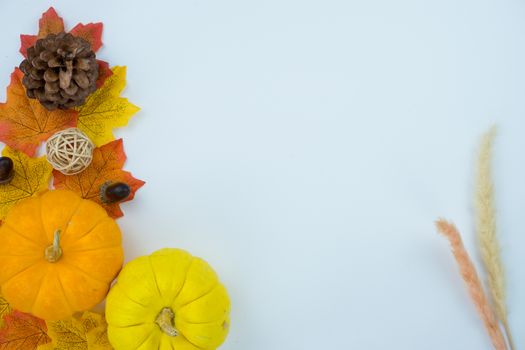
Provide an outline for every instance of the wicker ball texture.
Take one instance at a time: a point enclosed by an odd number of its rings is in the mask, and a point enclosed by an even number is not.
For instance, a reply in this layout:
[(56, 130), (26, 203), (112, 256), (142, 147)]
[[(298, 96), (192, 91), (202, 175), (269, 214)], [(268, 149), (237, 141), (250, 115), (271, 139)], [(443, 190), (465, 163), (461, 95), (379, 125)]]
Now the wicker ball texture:
[(70, 128), (56, 133), (48, 139), (46, 146), (47, 160), (55, 169), (66, 175), (72, 175), (80, 173), (90, 165), (93, 157), (93, 151), (95, 147), (93, 143), (83, 132), (76, 128)]

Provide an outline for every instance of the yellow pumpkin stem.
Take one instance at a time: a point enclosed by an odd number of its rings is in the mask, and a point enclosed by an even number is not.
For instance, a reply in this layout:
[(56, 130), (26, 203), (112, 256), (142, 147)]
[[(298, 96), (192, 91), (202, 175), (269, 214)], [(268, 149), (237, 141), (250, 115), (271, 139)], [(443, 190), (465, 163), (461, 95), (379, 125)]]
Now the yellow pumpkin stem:
[(175, 328), (173, 324), (174, 318), (175, 317), (174, 313), (171, 308), (166, 307), (161, 310), (156, 319), (156, 323), (157, 323), (163, 332), (172, 337), (178, 336), (178, 332)]
[(60, 246), (60, 242), (61, 232), (60, 230), (56, 230), (54, 234), (54, 237), (53, 244), (45, 249), (45, 257), (48, 262), (53, 263), (57, 262), (60, 259), (62, 255), (62, 250)]

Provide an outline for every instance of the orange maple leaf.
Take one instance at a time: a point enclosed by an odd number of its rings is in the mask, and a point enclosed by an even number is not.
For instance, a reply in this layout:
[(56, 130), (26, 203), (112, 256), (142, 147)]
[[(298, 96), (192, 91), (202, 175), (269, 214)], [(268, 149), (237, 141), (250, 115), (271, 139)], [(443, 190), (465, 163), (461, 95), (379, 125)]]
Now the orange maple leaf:
[(26, 313), (14, 310), (12, 312), (4, 316), (4, 325), (0, 330), (0, 349), (5, 350), (13, 350), (17, 349), (32, 350), (36, 350), (39, 346), (47, 344), (51, 342), (51, 338), (47, 335), (47, 327), (45, 321)]
[[(57, 13), (53, 7), (50, 7), (42, 16), (39, 22), (39, 31), (38, 35), (27, 35), (23, 34), (20, 36), (21, 42), (20, 53), (25, 57), (27, 57), (27, 49), (35, 44), (38, 39), (43, 38), (50, 34), (60, 33), (65, 31), (64, 22), (62, 18)], [(84, 39), (90, 43), (93, 51), (97, 52), (102, 45), (102, 40), (103, 24), (99, 22), (100, 23), (90, 23), (85, 25), (81, 23), (77, 24), (70, 32), (73, 35)], [(105, 79), (112, 74), (109, 69), (99, 73), (99, 78), (97, 82), (97, 86), (100, 87)], [(99, 68), (102, 64), (109, 65), (105, 62), (98, 60), (99, 64)]]
[(64, 31), (64, 27), (63, 18), (59, 17), (55, 10), (51, 7), (44, 15), (39, 22), (39, 31), (38, 38), (42, 38), (50, 34), (54, 33), (58, 33)]
[(23, 74), (19, 69), (15, 69), (11, 76), (11, 82), (7, 89), (7, 103), (0, 103), (0, 141), (2, 141), (14, 149), (22, 151), (31, 157), (35, 155), (36, 151), (40, 144), (56, 132), (69, 127), (73, 127), (77, 125), (78, 112), (71, 110), (61, 110), (49, 111), (42, 106), (39, 101), (27, 97), (22, 82)]
[[(59, 16), (53, 7), (50, 7), (42, 16), (39, 22), (39, 31), (38, 35), (29, 35), (21, 34), (21, 44), (20, 53), (26, 57), (27, 49), (35, 44), (38, 39), (43, 38), (50, 34), (55, 34), (66, 31), (65, 30), (63, 19)], [(85, 25), (80, 23), (75, 26), (70, 32), (72, 34), (76, 36), (81, 37), (89, 42), (95, 52), (99, 50), (102, 45), (102, 41), (101, 39), (103, 28), (103, 24), (99, 22), (100, 23), (90, 23)]]
[(108, 204), (103, 201), (100, 195), (101, 187), (108, 183), (123, 182), (130, 186), (132, 192), (125, 201), (133, 200), (136, 191), (145, 184), (145, 182), (134, 178), (131, 173), (122, 170), (126, 157), (124, 152), (122, 138), (106, 144), (94, 150), (92, 163), (82, 172), (76, 175), (68, 176), (57, 171), (53, 171), (55, 189), (68, 189), (74, 191), (84, 198), (92, 200), (102, 205), (107, 211), (110, 216), (116, 218), (123, 216), (119, 203)]
[(20, 36), (21, 40), (21, 46), (20, 51), (24, 57), (27, 57), (27, 48), (28, 48), (36, 44), (37, 39), (43, 38), (50, 34), (54, 34), (62, 32), (65, 30), (64, 27), (63, 18), (59, 17), (54, 8), (50, 7), (42, 16), (39, 22), (39, 31), (38, 35), (25, 35), (23, 34)]
[(103, 44), (101, 39), (103, 30), (103, 24), (99, 22), (100, 23), (90, 23), (86, 25), (79, 23), (69, 32), (75, 36), (80, 37), (84, 39), (90, 43), (92, 50), (96, 52), (100, 49)]

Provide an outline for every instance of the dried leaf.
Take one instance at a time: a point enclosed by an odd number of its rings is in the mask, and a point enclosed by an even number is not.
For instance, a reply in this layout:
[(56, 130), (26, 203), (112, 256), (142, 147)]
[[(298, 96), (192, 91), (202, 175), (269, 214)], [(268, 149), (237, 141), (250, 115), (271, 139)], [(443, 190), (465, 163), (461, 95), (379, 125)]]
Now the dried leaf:
[(0, 293), (0, 327), (2, 327), (4, 323), (3, 318), (6, 315), (10, 313), (11, 313), (12, 309), (10, 305)]
[[(42, 38), (52, 33), (57, 33), (65, 31), (63, 20), (56, 12), (52, 6), (47, 12), (45, 12), (39, 22), (39, 35), (21, 35), (21, 44), (20, 53), (25, 57), (27, 57), (27, 49), (36, 43), (37, 39)], [(103, 23), (90, 23), (86, 25), (79, 23), (69, 33), (87, 40), (91, 45), (94, 52), (98, 51), (102, 45), (102, 39)], [(98, 60), (99, 64), (99, 69), (104, 69), (103, 71), (99, 71), (99, 78), (97, 82), (97, 87), (100, 87), (106, 78), (113, 73), (100, 65), (108, 63)]]
[(0, 103), (0, 140), (13, 148), (24, 152), (30, 156), (34, 156), (38, 147), (44, 141), (57, 131), (70, 127), (76, 126), (78, 113), (73, 110), (66, 111), (62, 110), (49, 111), (42, 106), (38, 100), (27, 98), (22, 82), (23, 74), (19, 69), (15, 69), (11, 76), (11, 82), (7, 89), (7, 103)]
[(44, 157), (36, 158), (31, 158), (21, 152), (16, 151), (6, 146), (1, 155), (9, 157), (13, 160), (15, 173), (14, 177), (8, 184), (0, 185), (0, 219), (4, 219), (9, 210), (19, 201), (32, 196), (36, 193), (47, 189), (52, 170), (51, 166)]
[(112, 132), (113, 128), (121, 127), (127, 125), (129, 119), (140, 109), (132, 104), (125, 98), (119, 97), (126, 84), (126, 67), (117, 67), (112, 68), (113, 75), (106, 80), (104, 85), (87, 98), (85, 104), (77, 108), (79, 112), (78, 124), (78, 128), (88, 135), (93, 142), (98, 146), (103, 145), (115, 139)]
[(64, 23), (62, 18), (58, 15), (53, 7), (51, 7), (44, 13), (43, 13), (42, 17), (39, 21), (39, 29), (38, 38), (43, 38), (51, 34), (56, 34), (64, 31)]
[[(50, 7), (43, 15), (39, 22), (39, 31), (38, 35), (21, 35), (21, 46), (20, 51), (26, 58), (27, 48), (28, 48), (34, 45), (39, 38), (43, 38), (50, 34), (63, 32), (65, 31), (63, 19), (59, 17), (54, 8)], [(102, 45), (101, 36), (102, 38), (103, 24), (101, 23), (90, 23), (86, 25), (79, 23), (69, 32), (76, 36), (81, 37), (88, 41), (91, 45), (93, 49), (96, 53)]]
[(131, 187), (131, 194), (125, 201), (132, 200), (136, 191), (145, 184), (143, 181), (135, 179), (129, 172), (122, 170), (126, 157), (123, 148), (123, 141), (119, 139), (94, 150), (92, 163), (82, 172), (76, 175), (67, 176), (57, 171), (53, 171), (54, 179), (54, 186), (58, 189), (68, 189), (74, 191), (84, 198), (92, 200), (102, 205), (107, 211), (109, 215), (115, 218), (123, 216), (119, 203), (107, 204), (102, 201), (100, 195), (100, 188), (106, 183), (123, 182), (127, 184)]
[(52, 340), (55, 350), (111, 350), (112, 348), (107, 338), (107, 324), (103, 315), (87, 311), (82, 314), (80, 318), (73, 317), (67, 320), (51, 322), (48, 322), (49, 334)]
[(47, 322), (48, 334), (51, 338), (55, 350), (87, 350), (88, 346), (84, 327), (77, 319), (72, 317), (71, 319), (49, 322)]
[(107, 324), (103, 327), (99, 327), (92, 330), (86, 334), (88, 345), (89, 350), (109, 350), (113, 349), (109, 341), (107, 333)]
[(52, 342), (49, 342), (49, 343), (38, 345), (37, 350), (55, 350), (54, 346), (53, 346)]
[(54, 8), (50, 7), (42, 16), (39, 22), (39, 31), (38, 35), (21, 35), (21, 46), (20, 51), (26, 58), (27, 48), (28, 48), (34, 45), (39, 38), (43, 38), (50, 34), (55, 33), (59, 33), (64, 31), (64, 26), (63, 19), (59, 17)]
[(42, 349), (42, 345), (50, 343), (51, 339), (48, 335), (48, 331), (45, 321), (28, 314), (15, 310), (4, 316), (4, 326), (0, 330), (0, 349), (5, 350), (19, 350), (17, 349), (31, 350)]
[(110, 68), (108, 63), (104, 61), (98, 60), (97, 61), (99, 68), (99, 75), (96, 83), (97, 87), (98, 88), (102, 87), (106, 80), (108, 78), (113, 74), (112, 70)]
[(102, 39), (103, 23), (90, 23), (86, 25), (79, 23), (69, 32), (75, 36), (80, 37), (84, 39), (90, 43), (93, 51), (98, 51), (102, 45)]
[(97, 313), (91, 312), (84, 312), (81, 318), (81, 322), (83, 325), (86, 332), (86, 337), (88, 344), (89, 350), (101, 350), (112, 349), (107, 336), (107, 324), (105, 319), (103, 315)]
[(38, 38), (36, 35), (28, 35), (22, 34), (20, 35), (21, 45), (19, 52), (25, 57), (27, 57), (27, 49), (30, 47), (34, 46)]
[(82, 325), (84, 330), (86, 333), (100, 326), (105, 324), (105, 320), (103, 316), (100, 314), (93, 312), (87, 311), (82, 314), (82, 315), (79, 320)]

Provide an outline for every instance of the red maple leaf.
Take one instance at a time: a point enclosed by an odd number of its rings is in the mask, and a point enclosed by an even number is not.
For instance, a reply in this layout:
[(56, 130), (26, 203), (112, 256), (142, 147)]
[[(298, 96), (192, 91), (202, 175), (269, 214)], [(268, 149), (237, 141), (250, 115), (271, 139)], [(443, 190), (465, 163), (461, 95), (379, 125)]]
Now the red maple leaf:
[(102, 40), (101, 40), (103, 28), (103, 24), (99, 22), (100, 23), (90, 23), (86, 25), (79, 23), (69, 32), (75, 36), (80, 37), (84, 39), (90, 43), (93, 51), (97, 52), (101, 48), (102, 44)]
[(99, 75), (96, 83), (97, 87), (98, 88), (102, 87), (106, 79), (112, 75), (113, 73), (108, 63), (100, 60), (97, 60), (99, 68)]
[[(27, 57), (27, 49), (35, 44), (38, 39), (43, 38), (50, 34), (54, 34), (66, 31), (65, 30), (63, 19), (59, 16), (53, 7), (50, 7), (42, 16), (42, 17), (39, 21), (39, 31), (38, 35), (27, 35), (23, 34), (20, 36), (21, 42), (20, 53), (25, 57)], [(71, 34), (84, 39), (90, 43), (94, 52), (98, 51), (102, 45), (102, 38), (103, 24), (99, 22), (100, 23), (89, 23), (85, 25), (80, 23), (75, 26), (70, 32)], [(103, 82), (111, 73), (109, 69), (101, 74), (99, 73), (99, 79), (97, 82), (97, 86), (101, 86)], [(102, 65), (108, 65), (107, 63), (99, 60), (99, 67)]]
[(51, 338), (47, 335), (47, 327), (45, 321), (29, 314), (14, 310), (11, 313), (4, 315), (4, 325), (0, 330), (0, 349), (11, 350), (21, 349), (30, 350), (35, 350), (41, 345), (47, 344), (51, 342)]
[(119, 203), (104, 203), (101, 197), (101, 187), (108, 183), (124, 182), (131, 187), (131, 193), (125, 201), (132, 200), (136, 191), (145, 184), (145, 182), (134, 178), (132, 174), (122, 169), (126, 159), (126, 156), (124, 152), (122, 138), (108, 143), (94, 150), (92, 163), (82, 172), (76, 175), (67, 176), (55, 170), (53, 172), (55, 189), (68, 189), (77, 193), (83, 198), (92, 200), (103, 206), (111, 217), (117, 218), (123, 216)]

